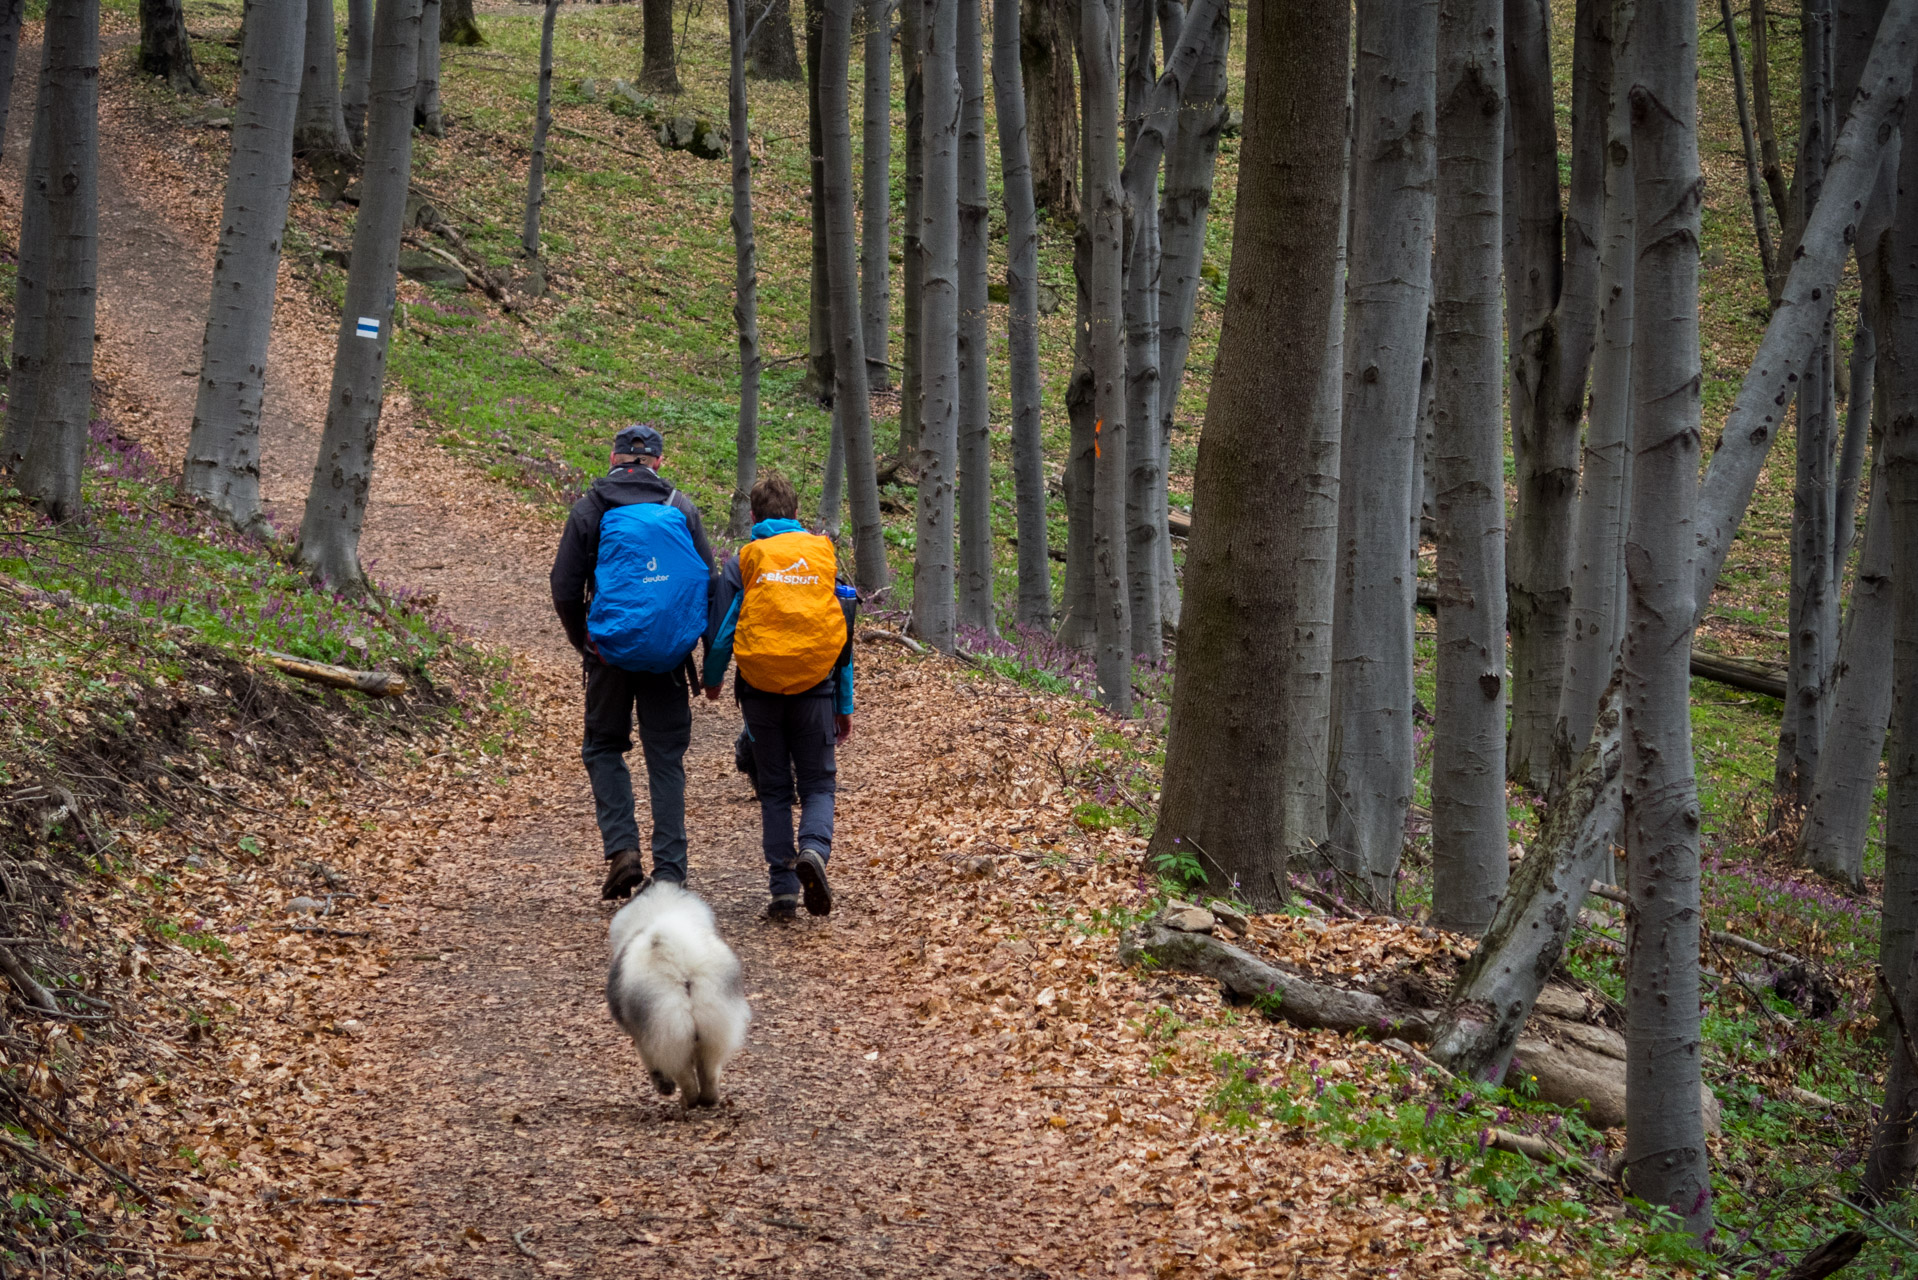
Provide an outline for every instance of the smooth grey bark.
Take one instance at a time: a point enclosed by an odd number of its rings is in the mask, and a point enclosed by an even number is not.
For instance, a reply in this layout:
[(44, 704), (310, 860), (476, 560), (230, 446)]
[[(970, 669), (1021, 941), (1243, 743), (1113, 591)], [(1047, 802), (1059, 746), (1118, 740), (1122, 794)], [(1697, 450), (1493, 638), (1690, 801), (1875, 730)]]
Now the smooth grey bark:
[(921, 330), (925, 260), (922, 242), (925, 130), (923, 72), (925, 0), (899, 0), (901, 12), (901, 55), (904, 73), (905, 143), (905, 196), (902, 232), (902, 331), (900, 417), (896, 465), (916, 466), (923, 398)]
[(890, 212), (892, 0), (867, 0), (863, 75), (861, 265), (861, 316), (870, 387), (889, 387)]
[[(1902, 143), (1900, 194), (1886, 251), (1883, 317), (1887, 340), (1883, 357), (1887, 415), (1882, 456), (1892, 546), (1893, 624), (1891, 743), (1888, 762), (1888, 793), (1884, 819), (1885, 877), (1880, 938), (1880, 965), (1904, 1014), (1904, 1028), (1918, 1036), (1918, 870), (1918, 199), (1911, 198), (1918, 169), (1918, 128), (1906, 129)], [(1894, 1025), (1887, 1075), (1884, 1115), (1875, 1134), (1862, 1188), (1867, 1196), (1879, 1201), (1910, 1187), (1918, 1173), (1918, 1063)]]
[(1128, 475), (1123, 318), (1124, 195), (1121, 185), (1115, 122), (1119, 117), (1118, 0), (1080, 0), (1078, 57), (1083, 96), (1081, 143), (1083, 162), (1081, 223), (1090, 238), (1085, 279), (1088, 298), (1088, 347), (1092, 377), (1094, 452), (1090, 553), (1095, 605), (1095, 662), (1099, 700), (1113, 715), (1129, 715), (1131, 704), (1131, 626), (1127, 590), (1125, 501)]
[(1413, 512), (1426, 325), (1431, 303), (1431, 261), (1437, 161), (1435, 127), (1438, 0), (1362, 0), (1358, 7), (1353, 186), (1347, 300), (1327, 811), (1327, 853), (1348, 874), (1344, 881), (1377, 908), (1392, 908), (1413, 782), (1413, 616), (1406, 599), (1418, 564), (1415, 520), (1381, 518), (1381, 513)]
[[(1160, 455), (1159, 481), (1164, 491), (1171, 470), (1170, 451), (1187, 363), (1204, 259), (1205, 239), (1220, 137), (1227, 119), (1226, 78), (1231, 33), (1230, 6), (1216, 6), (1210, 36), (1190, 75), (1183, 81), (1177, 120), (1166, 145), (1164, 188), (1159, 215), (1161, 242), (1159, 321), (1161, 350), (1160, 419), (1157, 430)], [(1161, 623), (1176, 628), (1180, 614), (1180, 593), (1170, 537), (1161, 540)], [(1189, 15), (1181, 28), (1181, 39), (1201, 34), (1197, 24)]]
[(1071, 11), (1072, 0), (1022, 0), (1022, 38), (1020, 64), (1027, 103), (1036, 206), (1067, 223), (1076, 222), (1079, 210), (1079, 127), (1073, 51), (1075, 39)]
[(1892, 634), (1895, 623), (1891, 572), (1892, 546), (1882, 473), (1872, 480), (1864, 540), (1832, 676), (1831, 721), (1799, 839), (1797, 857), (1817, 873), (1860, 890), (1864, 888), (1863, 860), (1872, 804), (1892, 703)]
[(240, 85), (232, 132), (232, 145), (195, 408), (181, 486), (241, 528), (262, 528), (259, 492), (259, 427), (282, 241), (292, 180), (293, 133), (301, 89), (306, 33), (298, 6), (254, 0), (245, 15)]
[(1768, 295), (1775, 296), (1777, 291), (1777, 257), (1766, 207), (1761, 162), (1746, 84), (1744, 62), (1731, 0), (1719, 0), (1721, 19), (1725, 29), (1729, 50), (1734, 92), (1746, 165), (1747, 192), (1753, 215), (1755, 236)]
[(958, 419), (959, 128), (962, 106), (956, 59), (960, 0), (924, 0), (923, 49), (924, 169), (920, 237), (924, 273), (920, 293), (921, 384), (923, 399), (917, 462), (916, 538), (914, 552), (913, 625), (921, 641), (949, 653), (954, 645), (954, 498)]
[[(1797, 386), (1795, 470), (1790, 538), (1791, 570), (1787, 688), (1776, 751), (1774, 787), (1779, 803), (1800, 809), (1811, 800), (1828, 709), (1828, 678), (1836, 647), (1838, 584), (1833, 575), (1833, 458), (1836, 428), (1833, 322), (1828, 308), (1815, 349)], [(1822, 195), (1824, 171), (1833, 128), (1833, 31), (1831, 0), (1804, 0), (1801, 9), (1803, 31), (1799, 158), (1793, 181), (1801, 209), (1812, 212)]]
[(1506, 214), (1518, 236), (1511, 250), (1518, 277), (1511, 287), (1511, 415), (1517, 491), (1508, 568), (1512, 721), (1507, 766), (1512, 779), (1536, 789), (1547, 781), (1565, 662), (1585, 387), (1596, 333), (1598, 240), (1603, 203), (1604, 147), (1611, 79), (1612, 14), (1609, 0), (1579, 0), (1575, 16), (1570, 186), (1564, 214), (1560, 216), (1556, 114), (1553, 104), (1548, 0), (1506, 0), (1508, 98), (1515, 170), (1505, 178), (1517, 206)]
[(1592, 369), (1590, 403), (1574, 538), (1574, 565), (1566, 660), (1554, 746), (1552, 795), (1566, 783), (1595, 723), (1600, 696), (1612, 677), (1624, 632), (1624, 539), (1629, 521), (1628, 501), (1631, 467), (1633, 282), (1636, 235), (1628, 92), (1632, 69), (1629, 30), (1636, 9), (1633, 0), (1620, 0), (1613, 13), (1613, 81), (1606, 146), (1606, 200), (1600, 250), (1600, 327)]
[(1897, 115), (1909, 91), (1914, 62), (1918, 60), (1918, 0), (1890, 0), (1852, 108), (1841, 131), (1824, 178), (1824, 192), (1801, 235), (1782, 294), (1732, 408), (1700, 487), (1697, 512), (1697, 600), (1705, 606), (1788, 405), (1831, 313), (1834, 292), (1850, 242), (1875, 185), (1884, 148), (1896, 134)]
[(333, 0), (307, 0), (303, 32), (303, 68), (300, 81), (293, 144), (299, 152), (341, 155), (351, 153), (352, 147), (342, 100)]
[[(1337, 526), (1339, 326), (1346, 185), (1346, 116), (1350, 37), (1345, 0), (1298, 0), (1294, 4), (1250, 6), (1243, 134), (1228, 296), (1194, 484), (1195, 508), (1203, 513), (1190, 538), (1160, 814), (1149, 853), (1196, 853), (1211, 886), (1266, 911), (1287, 901), (1286, 861), (1309, 853), (1324, 836), (1324, 757), (1334, 556)], [(1283, 330), (1290, 340), (1274, 345), (1270, 334)]]
[(956, 61), (961, 97), (958, 191), (959, 243), (959, 411), (958, 415), (959, 519), (959, 621), (967, 626), (995, 632), (993, 565), (988, 316), (987, 310), (989, 206), (981, 0), (959, 0)]
[(1074, 362), (1064, 395), (1069, 427), (1068, 452), (1062, 476), (1067, 522), (1062, 614), (1057, 636), (1061, 644), (1084, 651), (1093, 648), (1097, 611), (1092, 562), (1092, 537), (1094, 474), (1097, 447), (1093, 393), (1094, 384), (1090, 336), (1091, 324), (1090, 279), (1091, 247), (1089, 225), (1081, 219), (1074, 234), (1074, 277), (1075, 291)]
[(810, 161), (809, 197), (811, 209), (809, 318), (807, 372), (804, 385), (807, 391), (823, 400), (831, 395), (835, 385), (827, 250), (823, 230), (827, 224), (824, 202), (824, 124), (820, 103), (822, 64), (822, 31), (825, 0), (805, 0), (804, 10), (807, 86), (808, 145)]
[(545, 191), (546, 148), (551, 122), (551, 91), (554, 33), (560, 0), (546, 0), (542, 22), (536, 113), (529, 166), (528, 187), (521, 234), (521, 252), (536, 264), (540, 258), (541, 222)]
[(749, 495), (757, 474), (758, 417), (762, 363), (757, 312), (757, 282), (752, 191), (752, 167), (746, 87), (746, 56), (748, 28), (747, 0), (728, 0), (728, 24), (731, 61), (729, 80), (729, 117), (732, 196), (731, 222), (735, 253), (735, 298), (733, 312), (738, 335), (741, 376), (740, 400), (736, 432), (735, 488), (731, 497), (728, 534), (742, 540), (749, 535), (752, 522)]
[[(1797, 230), (1792, 221), (1788, 191), (1782, 168), (1771, 104), (1768, 18), (1766, 0), (1751, 0), (1752, 76), (1752, 100), (1761, 160), (1761, 171), (1770, 197), (1773, 215), (1779, 220), (1781, 240), (1788, 243), (1795, 240)], [(1778, 281), (1770, 293), (1775, 306), (1783, 281), (1784, 267), (1781, 261)]]
[(799, 81), (803, 74), (794, 35), (789, 0), (749, 0), (747, 63), (748, 74), (756, 78), (778, 81)]
[(420, 0), (378, 0), (374, 22), (367, 135), (362, 185), (326, 420), (294, 557), (316, 581), (341, 591), (360, 592), (367, 586), (358, 553), (379, 428), (387, 350), (390, 341), (399, 248), (409, 184), (423, 4)]
[(1124, 413), (1127, 422), (1124, 508), (1126, 587), (1130, 631), (1129, 652), (1140, 660), (1157, 663), (1164, 654), (1159, 582), (1161, 545), (1168, 536), (1156, 428), (1159, 418), (1160, 362), (1159, 316), (1159, 164), (1164, 151), (1164, 129), (1177, 121), (1170, 110), (1141, 155), (1142, 117), (1150, 112), (1156, 80), (1155, 17), (1152, 0), (1124, 0), (1123, 119), (1126, 144), (1122, 181), (1125, 215), (1122, 279), (1125, 360)]
[(430, 136), (443, 136), (445, 131), (440, 88), (440, 46), (439, 39), (441, 0), (424, 0), (417, 66), (419, 81), (414, 112), (416, 125)]
[(860, 309), (852, 145), (849, 117), (849, 70), (854, 16), (865, 0), (827, 0), (822, 41), (822, 58), (829, 70), (822, 87), (821, 102), (825, 114), (826, 192), (836, 383), (833, 409), (836, 432), (842, 443), (843, 466), (853, 527), (854, 577), (859, 590), (870, 597), (889, 583), (879, 499)]
[(1037, 317), (1037, 229), (1020, 52), (1021, 40), (1021, 0), (994, 0), (992, 74), (1007, 232), (1009, 389), (1012, 417), (1012, 459), (1018, 551), (1017, 623), (1027, 628), (1049, 628), (1052, 623), (1051, 578)]
[(14, 311), (8, 362), (5, 433), (0, 438), (0, 465), (16, 476), (32, 435), (40, 382), (45, 368), (48, 272), (52, 254), (46, 196), (48, 184), (48, 120), (44, 108), (47, 59), (52, 51), (43, 37), (34, 111), (22, 193), (22, 206), (16, 265)]
[[(96, 299), (99, 45), (97, 0), (52, 0), (46, 12), (41, 80), (27, 203), (42, 205), (44, 255), (35, 273), (44, 279), (39, 360), (29, 375), (32, 392), (18, 438), (24, 448), (14, 478), (15, 487), (55, 522), (78, 519), (82, 511), (82, 469), (92, 405)], [(23, 282), (29, 273), (24, 233), (19, 273)], [(21, 367), (22, 345), (16, 336), (14, 368)]]
[(140, 28), (139, 67), (145, 74), (165, 79), (177, 93), (206, 93), (207, 88), (197, 70), (184, 24), (182, 0), (140, 0), (138, 17)]
[(1503, 138), (1503, 17), (1499, 0), (1460, 0), (1455, 9), (1442, 9), (1438, 18), (1436, 240), (1432, 285), (1435, 316), (1435, 445), (1438, 594), (1433, 784), (1433, 922), (1440, 927), (1477, 935), (1490, 923), (1506, 884), (1509, 844), (1505, 794), (1506, 600), (1500, 281)]
[[(1847, 407), (1845, 428), (1834, 482), (1832, 558), (1833, 582), (1841, 581), (1856, 537), (1856, 509), (1873, 413), (1876, 349), (1875, 332), (1862, 320), (1855, 329), (1849, 363), (1851, 392)], [(1861, 263), (1861, 273), (1871, 265)], [(1861, 312), (1870, 309), (1861, 302)]]
[(369, 92), (373, 10), (373, 0), (346, 0), (348, 21), (344, 78), (341, 93), (342, 110), (349, 139), (356, 149), (365, 143), (365, 121)]
[[(844, 428), (835, 398), (830, 429), (828, 454), (824, 469), (818, 513), (815, 525), (817, 530), (836, 542), (840, 532), (840, 520), (843, 504), (846, 459)], [(835, 385), (834, 397), (838, 389)]]
[(0, 0), (0, 155), (4, 155), (7, 123), (9, 117), (25, 0)]
[(1433, 1035), (1431, 1055), (1462, 1077), (1490, 1082), (1502, 1080), (1543, 983), (1556, 966), (1591, 885), (1608, 868), (1619, 804), (1620, 737), (1619, 686), (1615, 680), (1601, 695), (1586, 750), (1565, 787), (1548, 807), (1537, 838), (1517, 870), (1475, 953), (1460, 970), (1450, 1002)]
[(1698, 241), (1703, 191), (1696, 136), (1696, 0), (1664, 0), (1641, 10), (1630, 99), (1638, 239), (1634, 286), (1632, 514), (1627, 546), (1627, 627), (1622, 656), (1622, 789), (1632, 926), (1627, 940), (1627, 1140), (1623, 1178), (1633, 1194), (1675, 1213), (1695, 1237), (1711, 1230), (1710, 1183), (1701, 1099), (1699, 816), (1691, 738), (1688, 659), (1693, 629), (1695, 539), (1693, 525), (1700, 446), (1700, 374), (1697, 310)]
[[(640, 83), (642, 88), (668, 94), (679, 94), (681, 88), (676, 69), (676, 54), (673, 36), (673, 0), (641, 0), (643, 32)], [(808, 5), (808, 19), (813, 20), (817, 13)]]

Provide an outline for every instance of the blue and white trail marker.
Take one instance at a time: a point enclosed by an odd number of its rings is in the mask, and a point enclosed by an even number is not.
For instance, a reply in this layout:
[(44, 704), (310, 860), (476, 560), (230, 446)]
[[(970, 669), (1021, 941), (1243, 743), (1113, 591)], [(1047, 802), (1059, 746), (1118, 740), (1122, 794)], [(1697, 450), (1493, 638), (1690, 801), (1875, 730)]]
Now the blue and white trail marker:
[(378, 318), (362, 316), (357, 321), (357, 336), (364, 338), (377, 339), (380, 331), (380, 322)]

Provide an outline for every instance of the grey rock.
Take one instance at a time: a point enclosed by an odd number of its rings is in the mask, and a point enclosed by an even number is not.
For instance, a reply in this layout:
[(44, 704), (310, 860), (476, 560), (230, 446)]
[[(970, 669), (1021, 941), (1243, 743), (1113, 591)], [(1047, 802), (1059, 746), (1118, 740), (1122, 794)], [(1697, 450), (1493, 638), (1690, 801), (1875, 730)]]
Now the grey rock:
[(1249, 931), (1249, 920), (1243, 912), (1223, 900), (1213, 899), (1206, 904), (1206, 909), (1215, 917), (1218, 922), (1235, 933), (1243, 935)]
[(1043, 315), (1053, 315), (1060, 309), (1061, 301), (1059, 291), (1052, 286), (1041, 282), (1037, 287), (1037, 311)]
[(1178, 932), (1212, 934), (1217, 922), (1209, 910), (1173, 899), (1159, 914), (1157, 922), (1167, 928)]
[(289, 914), (301, 915), (306, 914), (316, 914), (322, 911), (326, 904), (310, 897), (300, 896), (291, 900), (287, 905), (287, 910)]
[(457, 266), (433, 254), (418, 250), (403, 250), (399, 256), (399, 273), (405, 277), (425, 284), (447, 286), (462, 289), (467, 287), (468, 281), (464, 272)]
[(658, 109), (653, 100), (645, 95), (624, 79), (615, 79), (606, 93), (606, 103), (609, 110), (616, 115), (643, 117), (650, 121), (654, 119)]

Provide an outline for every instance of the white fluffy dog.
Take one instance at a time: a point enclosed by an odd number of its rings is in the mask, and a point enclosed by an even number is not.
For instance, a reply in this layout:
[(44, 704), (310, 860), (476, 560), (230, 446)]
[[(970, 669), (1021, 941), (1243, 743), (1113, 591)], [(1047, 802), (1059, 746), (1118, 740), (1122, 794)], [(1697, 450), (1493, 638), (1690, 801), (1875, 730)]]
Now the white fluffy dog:
[(698, 897), (672, 881), (654, 883), (615, 914), (610, 927), (611, 962), (607, 982), (607, 1000), (614, 1020), (632, 1038), (660, 1094), (668, 1097), (678, 1088), (684, 1108), (716, 1105), (721, 1070), (743, 1045), (751, 1014), (744, 996), (738, 959), (717, 934), (711, 909)]

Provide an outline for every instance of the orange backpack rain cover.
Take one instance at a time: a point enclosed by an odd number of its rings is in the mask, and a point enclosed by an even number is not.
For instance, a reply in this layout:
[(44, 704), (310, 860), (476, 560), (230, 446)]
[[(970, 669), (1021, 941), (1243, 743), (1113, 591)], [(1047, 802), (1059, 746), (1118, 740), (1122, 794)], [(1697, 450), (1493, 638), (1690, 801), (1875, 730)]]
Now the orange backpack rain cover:
[(772, 693), (797, 694), (817, 686), (831, 674), (848, 638), (845, 614), (835, 594), (836, 560), (832, 541), (822, 536), (796, 530), (751, 542), (739, 552), (743, 594), (735, 632), (734, 649), (739, 671), (753, 688)]

